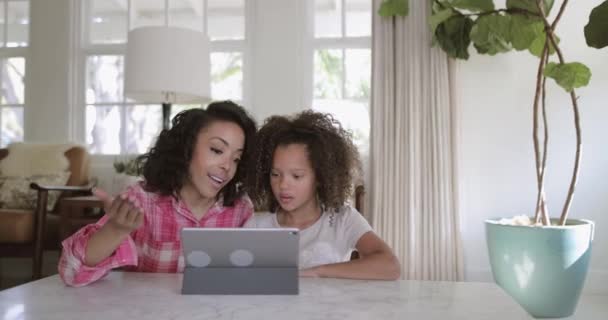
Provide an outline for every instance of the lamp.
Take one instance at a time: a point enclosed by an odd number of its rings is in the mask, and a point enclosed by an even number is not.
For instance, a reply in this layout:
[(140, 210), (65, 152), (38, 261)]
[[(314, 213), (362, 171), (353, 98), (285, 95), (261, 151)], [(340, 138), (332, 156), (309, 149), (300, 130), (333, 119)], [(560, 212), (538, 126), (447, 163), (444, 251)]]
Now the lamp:
[(189, 29), (163, 26), (152, 26), (133, 29), (128, 35), (125, 63), (125, 96), (138, 102), (149, 103), (162, 103), (163, 129), (169, 129), (171, 108), (171, 103), (205, 103), (210, 101), (210, 86), (209, 75), (210, 71), (209, 54), (209, 42), (203, 33)]

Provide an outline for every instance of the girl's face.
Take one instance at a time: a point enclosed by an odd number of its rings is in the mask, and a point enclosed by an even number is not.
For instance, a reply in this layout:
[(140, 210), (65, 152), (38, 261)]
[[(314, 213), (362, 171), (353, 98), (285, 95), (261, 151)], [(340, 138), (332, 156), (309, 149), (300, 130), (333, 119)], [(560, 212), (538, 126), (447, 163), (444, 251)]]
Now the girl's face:
[(189, 169), (190, 179), (189, 183), (203, 198), (215, 198), (219, 192), (234, 176), (244, 148), (245, 138), (243, 130), (236, 123), (225, 121), (213, 121), (207, 126), (201, 129), (198, 135)]
[(284, 146), (278, 146), (274, 152), (270, 180), (272, 191), (281, 208), (287, 212), (291, 212), (303, 210), (315, 209), (317, 205), (316, 196), (316, 179), (314, 171), (308, 157), (308, 152), (307, 147), (303, 144), (291, 144)]

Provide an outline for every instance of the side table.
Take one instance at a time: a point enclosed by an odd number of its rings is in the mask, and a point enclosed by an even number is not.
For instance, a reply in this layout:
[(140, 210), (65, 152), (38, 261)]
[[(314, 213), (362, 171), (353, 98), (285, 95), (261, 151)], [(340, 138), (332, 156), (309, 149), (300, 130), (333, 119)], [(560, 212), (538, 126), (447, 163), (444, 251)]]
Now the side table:
[(79, 196), (75, 197), (67, 197), (60, 200), (60, 204), (61, 208), (60, 213), (60, 217), (59, 234), (61, 241), (69, 236), (82, 227), (87, 224), (93, 223), (103, 216), (103, 202), (94, 196)]

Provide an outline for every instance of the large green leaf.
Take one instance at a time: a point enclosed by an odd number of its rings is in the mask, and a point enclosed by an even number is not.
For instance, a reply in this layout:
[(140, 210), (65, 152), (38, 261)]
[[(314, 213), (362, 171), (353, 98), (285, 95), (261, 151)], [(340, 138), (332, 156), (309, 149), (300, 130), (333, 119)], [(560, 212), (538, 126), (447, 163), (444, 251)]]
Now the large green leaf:
[(493, 0), (451, 0), (447, 2), (451, 6), (455, 8), (467, 10), (474, 12), (490, 11), (494, 9), (494, 5)]
[(461, 15), (457, 15), (450, 18), (438, 26), (435, 34), (437, 42), (440, 46), (450, 57), (466, 60), (469, 58), (468, 47), (470, 43), (470, 34), (473, 22), (470, 18)]
[(587, 44), (592, 47), (600, 49), (601, 48), (608, 46), (608, 0), (606, 0), (601, 4), (596, 7), (591, 11), (588, 24), (584, 27), (584, 32)]
[(553, 79), (563, 88), (570, 93), (573, 89), (586, 86), (589, 82), (591, 75), (589, 68), (582, 63), (574, 62), (563, 64), (559, 64), (552, 62), (546, 66), (544, 73), (545, 76)]
[(457, 14), (453, 9), (449, 8), (434, 12), (429, 19), (429, 23), (431, 27), (431, 34), (435, 34), (437, 27), (442, 23), (454, 15)]
[(507, 52), (511, 50), (510, 39), (511, 17), (508, 15), (493, 14), (491, 15), (485, 15), (478, 18), (470, 33), (470, 37), (479, 53), (493, 55), (503, 52)]
[[(539, 11), (536, 4), (536, 0), (507, 0), (506, 5), (507, 9), (517, 8), (526, 10), (535, 13), (539, 14)], [(546, 15), (548, 15), (553, 5), (554, 0), (544, 0), (544, 10)]]
[(533, 41), (542, 35), (544, 31), (544, 26), (543, 22), (537, 19), (533, 19), (523, 15), (515, 14), (511, 16), (510, 33), (510, 37), (513, 48), (520, 51), (528, 49), (532, 45)]
[(381, 5), (378, 11), (378, 14), (383, 17), (400, 16), (407, 16), (409, 12), (409, 0), (385, 0)]
[[(545, 43), (546, 35), (543, 31), (531, 44), (528, 49), (530, 53), (538, 57), (540, 57), (544, 48)], [(555, 48), (551, 42), (549, 44), (549, 54), (551, 55), (555, 53)], [(556, 41), (559, 45), (560, 39), (557, 35), (554, 35)]]

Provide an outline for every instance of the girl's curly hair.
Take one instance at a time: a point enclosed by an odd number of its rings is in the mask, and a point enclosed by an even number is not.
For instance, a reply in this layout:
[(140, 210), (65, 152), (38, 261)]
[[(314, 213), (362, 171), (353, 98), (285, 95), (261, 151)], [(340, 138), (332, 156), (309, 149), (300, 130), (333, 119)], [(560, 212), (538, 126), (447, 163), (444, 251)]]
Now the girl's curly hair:
[(147, 191), (177, 197), (179, 192), (189, 177), (189, 167), (197, 141), (198, 133), (215, 121), (227, 121), (237, 124), (243, 131), (245, 138), (245, 146), (234, 177), (218, 194), (223, 196), (224, 206), (232, 206), (235, 200), (245, 192), (239, 186), (245, 182), (247, 163), (252, 159), (250, 155), (255, 145), (256, 123), (242, 107), (230, 101), (222, 101), (209, 104), (205, 110), (199, 108), (186, 110), (179, 113), (172, 119), (172, 127), (161, 131), (154, 146), (147, 153), (137, 157), (137, 164), (138, 172), (144, 176), (145, 180), (144, 189)]
[(335, 210), (344, 205), (352, 192), (354, 179), (360, 167), (359, 154), (352, 141), (352, 135), (342, 127), (338, 121), (331, 115), (312, 111), (304, 111), (292, 117), (274, 116), (268, 118), (258, 132), (256, 148), (253, 153), (253, 160), (250, 164), (250, 174), (247, 180), (247, 191), (257, 210), (268, 210), (274, 212), (278, 207), (278, 203), (273, 195), (270, 183), (270, 175), (274, 153), (277, 147), (293, 144), (304, 144), (308, 151), (308, 158), (314, 171), (317, 184), (316, 192), (321, 206), (324, 210)]

